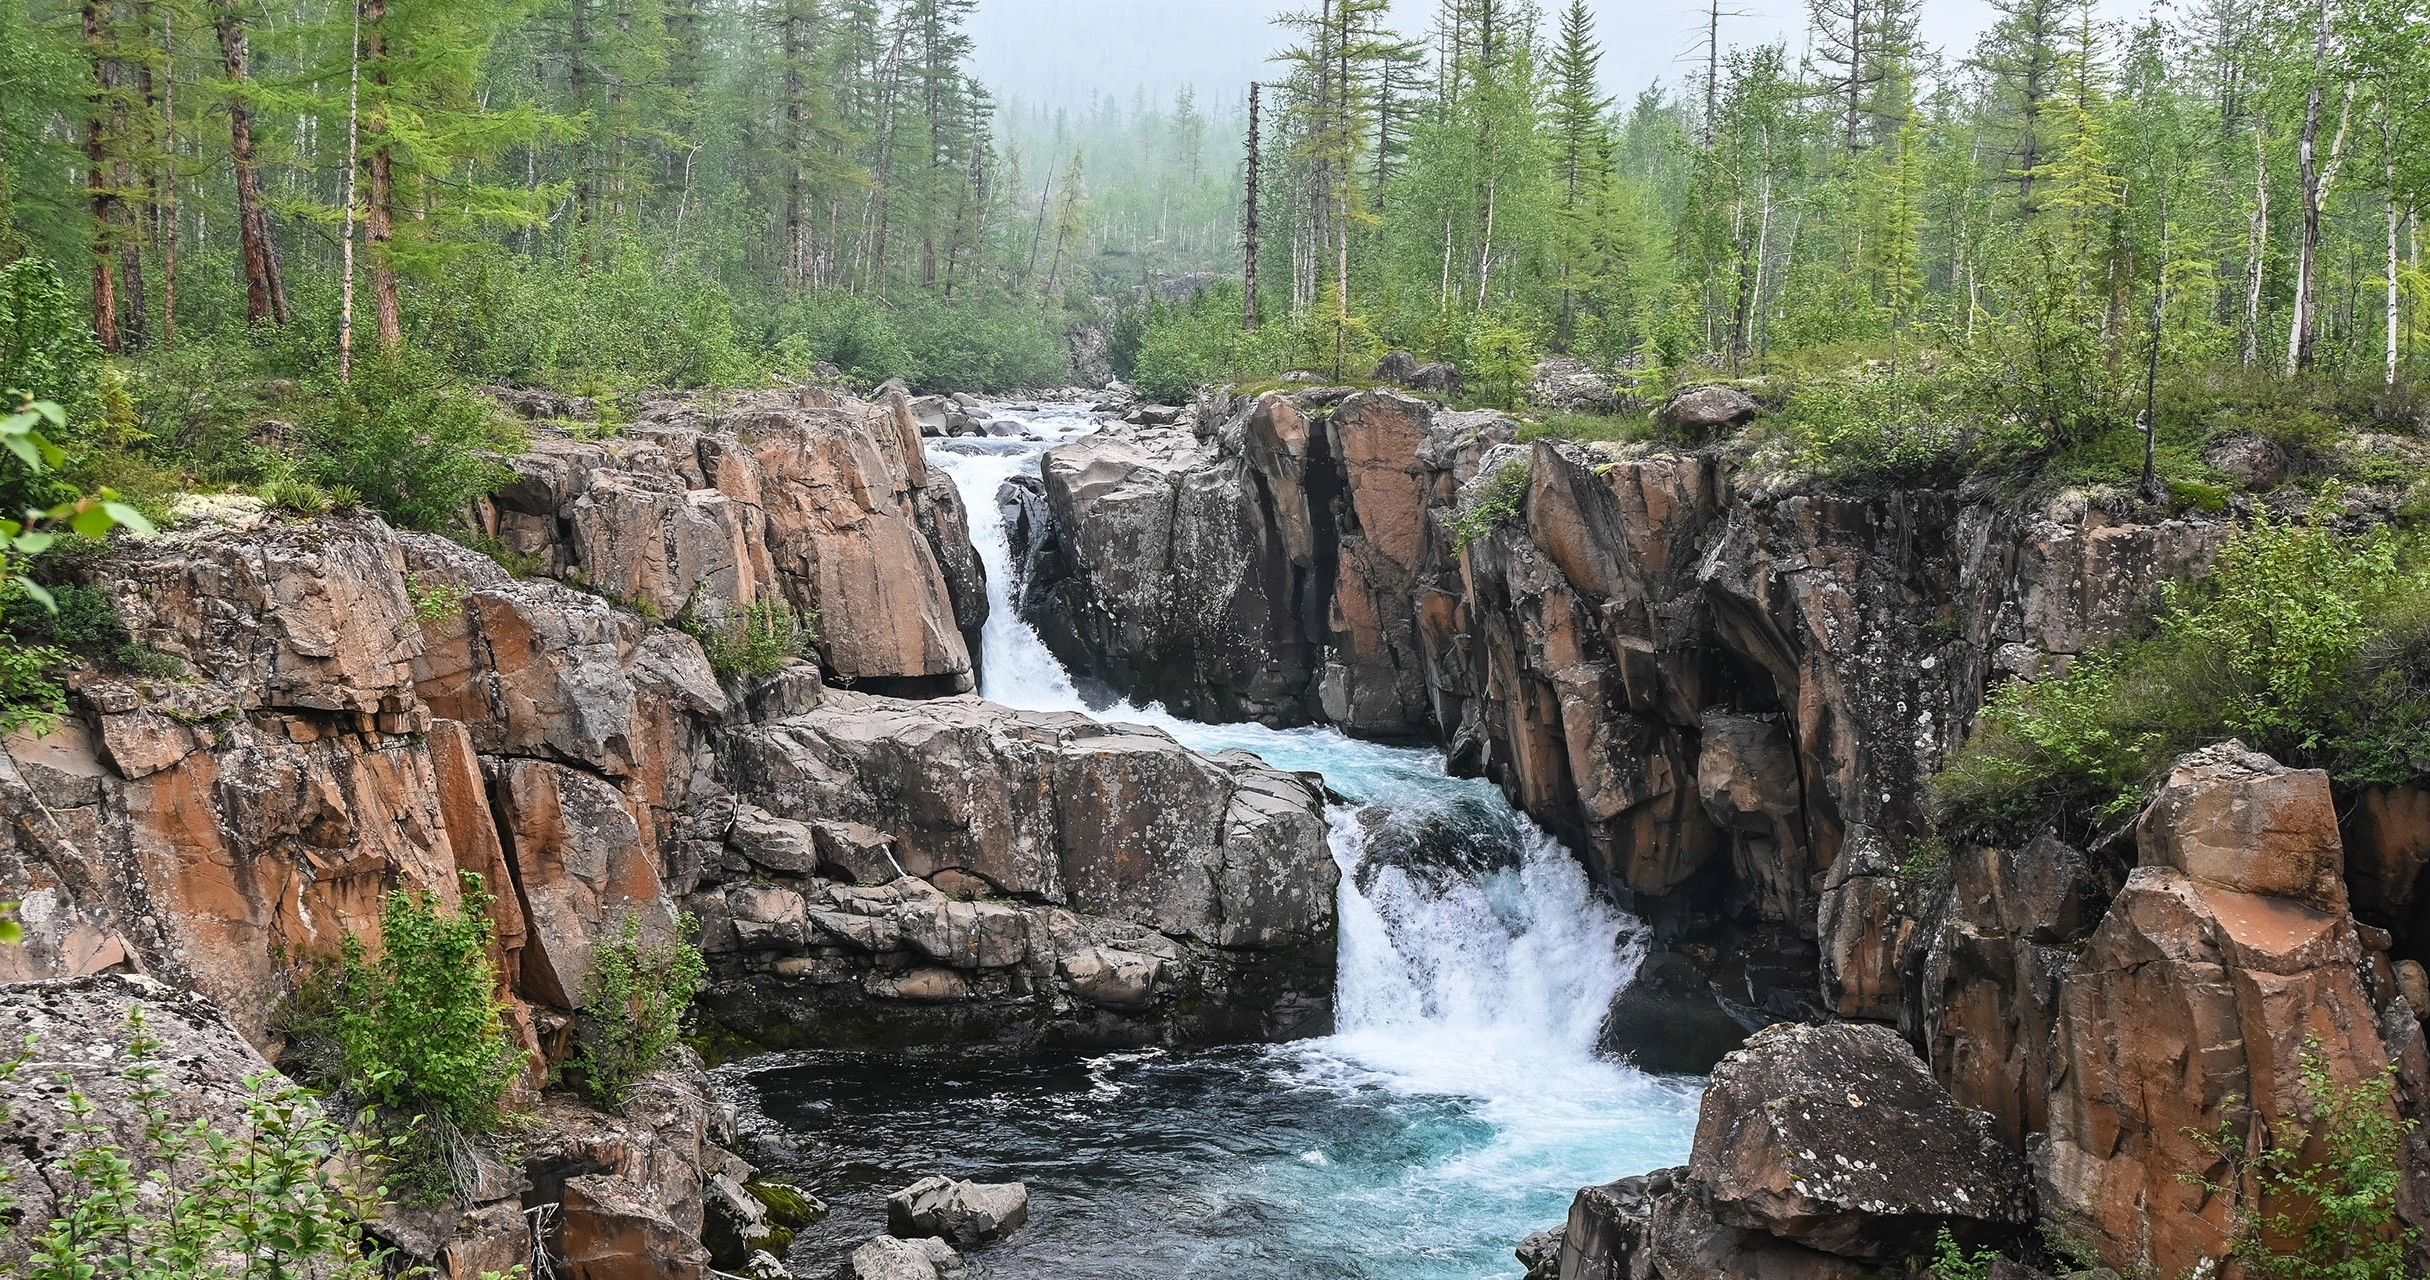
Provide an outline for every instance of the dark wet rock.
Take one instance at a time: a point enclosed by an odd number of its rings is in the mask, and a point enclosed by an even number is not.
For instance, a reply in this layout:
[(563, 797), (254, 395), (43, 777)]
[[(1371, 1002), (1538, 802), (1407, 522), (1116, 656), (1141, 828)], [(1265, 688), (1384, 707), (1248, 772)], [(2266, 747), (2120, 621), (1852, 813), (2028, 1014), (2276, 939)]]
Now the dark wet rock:
[(1656, 949), (1645, 958), (1631, 982), (1614, 997), (1601, 1031), (1600, 1048), (1651, 1072), (1703, 1074), (1746, 1041), (1748, 1030), (1717, 1001), (1711, 978), (1685, 957), (1666, 949)]

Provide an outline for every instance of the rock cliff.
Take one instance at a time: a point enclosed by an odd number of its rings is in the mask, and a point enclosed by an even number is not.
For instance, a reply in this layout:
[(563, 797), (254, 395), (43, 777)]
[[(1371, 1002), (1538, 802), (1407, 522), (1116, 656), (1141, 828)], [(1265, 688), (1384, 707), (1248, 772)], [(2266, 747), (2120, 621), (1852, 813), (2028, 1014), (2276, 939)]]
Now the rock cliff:
[[(1012, 713), (953, 693), (968, 690), (986, 586), (951, 486), (929, 484), (909, 409), (806, 392), (653, 404), (616, 440), (545, 439), (510, 463), (517, 477), (478, 513), (497, 558), (356, 514), (292, 519), (229, 502), (217, 517), (120, 548), (89, 570), (139, 640), (184, 665), (181, 679), (84, 671), (57, 731), (13, 736), (0, 756), (0, 882), (19, 903), (26, 945), (0, 949), (0, 982), (57, 981), (132, 970), (218, 1010), (243, 1043), (278, 1057), (278, 1009), (298, 958), (333, 953), (350, 934), (375, 946), (383, 895), (411, 887), (457, 902), (461, 872), (482, 876), (513, 1033), (534, 1053), (530, 1092), (567, 1053), (598, 943), (631, 921), (663, 936), (687, 910), (700, 919), (728, 1031), (765, 1042), (1130, 1044), (1300, 1035), (1329, 1025), (1333, 876), (1318, 788), (1247, 757), (1201, 758), (1160, 734)], [(695, 1075), (674, 1074), (615, 1117), (536, 1091), (541, 1138), (510, 1186), (452, 1219), (398, 1225), (398, 1244), (424, 1260), (530, 1256), (523, 1206), (544, 1205), (560, 1276), (701, 1276), (708, 1189), (750, 1174), (711, 1141), (720, 1123)], [(815, 655), (760, 674), (719, 670), (694, 635), (771, 598), (816, 621)]]
[[(2311, 1051), (2348, 1087), (2395, 1064), (2401, 1113), (2423, 1115), (2418, 974), (2425, 808), (2408, 788), (2333, 798), (2327, 780), (2227, 746), (2186, 759), (2138, 826), (2075, 848), (2049, 836), (2015, 848), (1940, 848), (1930, 840), (1929, 785), (1998, 681), (2041, 677), (2149, 616), (2163, 583), (2201, 569), (2231, 531), (2224, 518), (2126, 522), (2067, 496), (2027, 508), (1993, 486), (1848, 495), (1783, 488), (1723, 450), (1519, 440), (1497, 415), (1450, 413), (1395, 393), (1320, 390), (1200, 404), (1197, 431), (1125, 424), (1051, 453), (1025, 604), (1064, 659), (1106, 684), (1209, 716), (1336, 724), (1359, 735), (1432, 738), (1579, 849), (1604, 887), (1645, 916), (1668, 945), (1613, 1009), (1613, 1047), (1669, 1068), (1703, 1069), (1733, 1039), (1779, 1020), (1843, 1019), (1886, 1026), (1923, 1053), (1915, 1068), (2034, 1174), (2011, 1189), (2057, 1233), (2121, 1271), (2226, 1264), (2229, 1217), (2258, 1207), (2186, 1132), (2277, 1133), (2308, 1112), (2301, 1065)], [(1858, 1275), (1917, 1245), (1876, 1221), (1810, 1227), (1805, 1209), (1755, 1221), (1718, 1171), (1738, 1148), (1700, 1131), (1697, 1166), (1672, 1189), (1582, 1196), (1572, 1233), (1668, 1242), (1648, 1251), (1536, 1247), (1530, 1256), (1563, 1275)], [(1776, 1081), (1738, 1106), (1777, 1109), (1814, 1090)], [(1605, 1224), (1623, 1199), (1640, 1207), (1626, 1228)], [(2430, 1186), (2418, 1139), (2411, 1178)]]

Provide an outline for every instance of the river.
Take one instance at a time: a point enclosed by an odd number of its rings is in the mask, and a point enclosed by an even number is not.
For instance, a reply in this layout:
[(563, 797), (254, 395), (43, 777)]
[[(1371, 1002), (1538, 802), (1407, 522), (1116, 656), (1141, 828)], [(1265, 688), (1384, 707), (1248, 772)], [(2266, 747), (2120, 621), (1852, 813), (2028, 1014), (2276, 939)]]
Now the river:
[(830, 1201), (834, 1214), (798, 1239), (790, 1259), (803, 1275), (824, 1275), (856, 1241), (883, 1229), (884, 1194), (924, 1174), (1027, 1181), (1033, 1198), (1029, 1226), (1006, 1241), (971, 1253), (969, 1276), (1027, 1280), (1463, 1280), (1519, 1274), (1510, 1250), (1523, 1235), (1560, 1220), (1576, 1187), (1685, 1160), (1701, 1081), (1648, 1075), (1594, 1052), (1600, 1020), (1637, 959), (1634, 923), (1594, 896), (1577, 861), (1483, 781), (1448, 777), (1439, 753), (1360, 742), (1332, 730), (1200, 725), (1146, 706), (1087, 707), (1067, 672), (1017, 614), (999, 488), (1014, 473), (1035, 473), (1045, 449), (1095, 427), (1084, 412), (1032, 406), (993, 408), (989, 420), (1019, 422), (1022, 435), (929, 441), (929, 464), (956, 483), (988, 573), (992, 612), (983, 634), (983, 695), (1004, 704), (1156, 725), (1204, 752), (1246, 747), (1281, 768), (1318, 771), (1346, 802), (1332, 810), (1332, 851), (1341, 868), (1337, 1035), (1278, 1046), (1044, 1060), (994, 1056), (795, 1053), (752, 1059), (720, 1072), (775, 1175), (797, 1179)]

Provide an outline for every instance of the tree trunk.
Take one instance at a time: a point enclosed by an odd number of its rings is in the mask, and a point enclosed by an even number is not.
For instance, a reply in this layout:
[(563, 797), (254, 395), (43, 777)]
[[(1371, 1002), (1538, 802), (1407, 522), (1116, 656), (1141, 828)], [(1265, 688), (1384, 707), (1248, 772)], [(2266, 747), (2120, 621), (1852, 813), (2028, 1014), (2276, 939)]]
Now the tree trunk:
[[(399, 280), (391, 254), (395, 228), (395, 184), (394, 161), (384, 93), (377, 93), (365, 124), (374, 141), (368, 156), (368, 185), (365, 215), (365, 242), (370, 252), (377, 341), (384, 354), (395, 352), (402, 344)], [(365, 0), (363, 15), (371, 27), (367, 48), (375, 90), (386, 90), (393, 82), (386, 61), (390, 45), (385, 27), (388, 0)]]
[(2289, 340), (2284, 372), (2290, 376), (2312, 364), (2322, 194), (2321, 167), (2317, 154), (2332, 24), (2327, 0), (2318, 0), (2314, 61), (2299, 141), (2300, 164), (2298, 250)]
[(104, 352), (117, 355), (122, 349), (115, 278), (110, 259), (115, 243), (116, 198), (109, 181), (109, 101), (116, 77), (107, 51), (104, 6), (97, 0), (85, 0), (81, 10), (83, 36), (87, 47), (94, 87), (89, 99), (85, 136), (86, 177), (91, 221), (93, 311), (95, 340)]
[(178, 207), (177, 141), (175, 111), (175, 58), (173, 13), (164, 15), (162, 28), (163, 74), (162, 116), (163, 126), (163, 160), (162, 195), (158, 218), (161, 231), (163, 294), (163, 345), (176, 345), (177, 270), (180, 230)]
[(1260, 157), (1261, 85), (1252, 82), (1249, 93), (1246, 172), (1246, 203), (1244, 217), (1244, 328), (1253, 332), (1260, 326), (1259, 301), (1260, 194)]
[(246, 284), (249, 321), (257, 324), (267, 321), (284, 327), (292, 318), (261, 192), (254, 140), (254, 115), (247, 88), (249, 40), (234, 0), (214, 0), (213, 15), (229, 85), (230, 130), (240, 252)]
[(2390, 105), (2382, 101), (2381, 136), (2384, 160), (2385, 196), (2384, 208), (2386, 239), (2385, 271), (2386, 287), (2385, 310), (2385, 384), (2392, 387), (2397, 383), (2399, 364), (2399, 321), (2401, 306), (2399, 282), (2399, 213), (2397, 193), (2397, 177)]
[(2269, 199), (2265, 125), (2257, 119), (2254, 132), (2256, 147), (2255, 205), (2249, 228), (2246, 291), (2243, 331), (2242, 364), (2249, 369), (2257, 364), (2260, 336), (2260, 307), (2264, 284), (2264, 271), (2268, 241)]
[(350, 50), (344, 231), (343, 239), (339, 347), (339, 367), (341, 382), (350, 381), (352, 362), (354, 305), (356, 286), (357, 192), (359, 171), (361, 28), (364, 0), (353, 0)]

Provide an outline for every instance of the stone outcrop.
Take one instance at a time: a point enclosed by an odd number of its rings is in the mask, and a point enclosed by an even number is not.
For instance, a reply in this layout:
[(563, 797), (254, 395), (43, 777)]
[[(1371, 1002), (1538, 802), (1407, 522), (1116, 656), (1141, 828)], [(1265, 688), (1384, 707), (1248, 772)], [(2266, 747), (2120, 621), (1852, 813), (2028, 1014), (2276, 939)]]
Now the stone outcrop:
[(1014, 712), (966, 697), (913, 704), (832, 690), (816, 712), (735, 732), (726, 749), (734, 773), (753, 779), (754, 808), (738, 812), (723, 862), (729, 887), (694, 899), (720, 978), (707, 1000), (728, 1023), (776, 1044), (935, 1037), (948, 1025), (956, 1037), (1073, 1045), (1099, 1040), (1285, 1038), (1329, 1025), (1335, 868), (1326, 847), (1321, 795), (1311, 780), (1271, 769), (1242, 752), (1204, 758), (1157, 731), (1100, 723), (1075, 714)]
[(1959, 1107), (1904, 1042), (1881, 1026), (1782, 1024), (1766, 1030), (1720, 1064), (1704, 1099), (1690, 1165), (1581, 1189), (1556, 1237), (1535, 1246), (1544, 1274), (1567, 1280), (1843, 1280), (1883, 1273), (1929, 1248), (1942, 1229), (1969, 1243), (2007, 1243), (2033, 1222), (2031, 1185), (2024, 1160), (1998, 1143), (1985, 1116)]
[[(1989, 494), (1929, 491), (1867, 497), (1775, 492), (1719, 454), (1543, 441), (1514, 450), (1509, 422), (1490, 414), (1450, 414), (1392, 393), (1317, 390), (1241, 403), (1217, 393), (1198, 406), (1210, 438), (1123, 427), (1056, 448), (1045, 461), (1046, 548), (1022, 597), (1054, 649), (1081, 674), (1203, 718), (1332, 723), (1368, 737), (1433, 737), (1459, 769), (1494, 776), (1528, 812), (1583, 850), (1602, 881), (1672, 931), (1719, 919), (1816, 941), (1842, 848), (1868, 830), (1889, 867), (1908, 862), (1908, 837), (1927, 828), (1928, 779), (1961, 740), (1993, 679), (2054, 669), (2149, 613), (2162, 582), (2203, 562), (2225, 537), (2224, 523), (2121, 524), (2070, 502), (2019, 513)], [(1896, 993), (1897, 958), (1849, 956), (1844, 1012), (1874, 1017)], [(1472, 513), (1523, 466), (1524, 496), (1496, 520)], [(1866, 874), (1841, 874), (1839, 892), (1875, 893)], [(1841, 917), (1877, 919), (1878, 901)]]
[(2376, 946), (2343, 908), (2342, 852), (2326, 775), (2289, 769), (2232, 743), (2182, 757), (2137, 825), (2141, 862), (2087, 939), (2060, 992), (2051, 1054), (2048, 1129), (2036, 1166), (2050, 1215), (2116, 1267), (2170, 1274), (2229, 1254), (2237, 1212), (2271, 1212), (2205, 1137), (2226, 1132), (2235, 1151), (2301, 1141), (2315, 1105), (2303, 1078), (2309, 1060), (2347, 1089), (2394, 1066), (2404, 1093), (2417, 1098), (2429, 1074), (2418, 1013), (2398, 991), (2381, 936)]
[(994, 1240), (1016, 1231), (1027, 1222), (1028, 1194), (1025, 1185), (1019, 1182), (988, 1184), (931, 1175), (889, 1196), (887, 1203), (888, 1231), (894, 1236), (912, 1239), (940, 1236), (965, 1247)]
[(1751, 423), (1762, 408), (1754, 399), (1736, 388), (1721, 384), (1707, 384), (1683, 389), (1671, 396), (1657, 412), (1657, 420), (1677, 437), (1692, 440), (1710, 440)]
[(788, 395), (765, 393), (716, 410), (686, 399), (645, 406), (621, 439), (596, 443), (551, 437), (511, 462), (517, 478), (490, 501), (485, 520), (514, 555), (532, 557), (547, 574), (665, 617), (724, 615), (770, 598), (819, 620), (821, 667), (871, 690), (922, 694), (974, 688), (971, 636), (984, 619), (987, 597), (951, 484), (930, 484), (911, 402), (897, 390), (873, 407), (815, 388)]
[[(0, 1181), (15, 1201), (13, 1222), (48, 1223), (68, 1208), (76, 1191), (65, 1169), (74, 1152), (104, 1142), (117, 1146), (142, 1174), (154, 1171), (153, 1144), (146, 1132), (147, 1106), (133, 1098), (140, 1085), (127, 1072), (137, 1066), (157, 1072), (148, 1087), (160, 1095), (148, 1105), (160, 1109), (171, 1127), (242, 1114), (255, 1094), (248, 1081), (270, 1071), (269, 1064), (207, 1000), (140, 976), (109, 974), (57, 981), (0, 986), (0, 1039), (12, 1060), (23, 1050), (28, 1058), (4, 1086), (6, 1118), (0, 1118)], [(0, 1269), (21, 1266), (33, 1242), (33, 1232), (14, 1229), (0, 1235)], [(143, 1019), (143, 1035), (158, 1046), (140, 1057), (130, 1053), (135, 1015)], [(193, 1160), (167, 1172), (182, 1185), (192, 1185), (204, 1168)], [(90, 1116), (81, 1118), (70, 1111), (70, 1089), (90, 1103)], [(100, 1133), (78, 1132), (89, 1124)]]
[(1885, 1262), (1921, 1250), (1944, 1228), (1971, 1239), (2022, 1228), (2034, 1219), (2025, 1161), (1999, 1143), (1984, 1115), (1961, 1108), (1896, 1033), (1874, 1024), (1837, 1023), (1823, 1026), (1782, 1024), (1758, 1035), (1717, 1067), (1703, 1101), (1690, 1171), (1716, 1221), (1848, 1257)]

